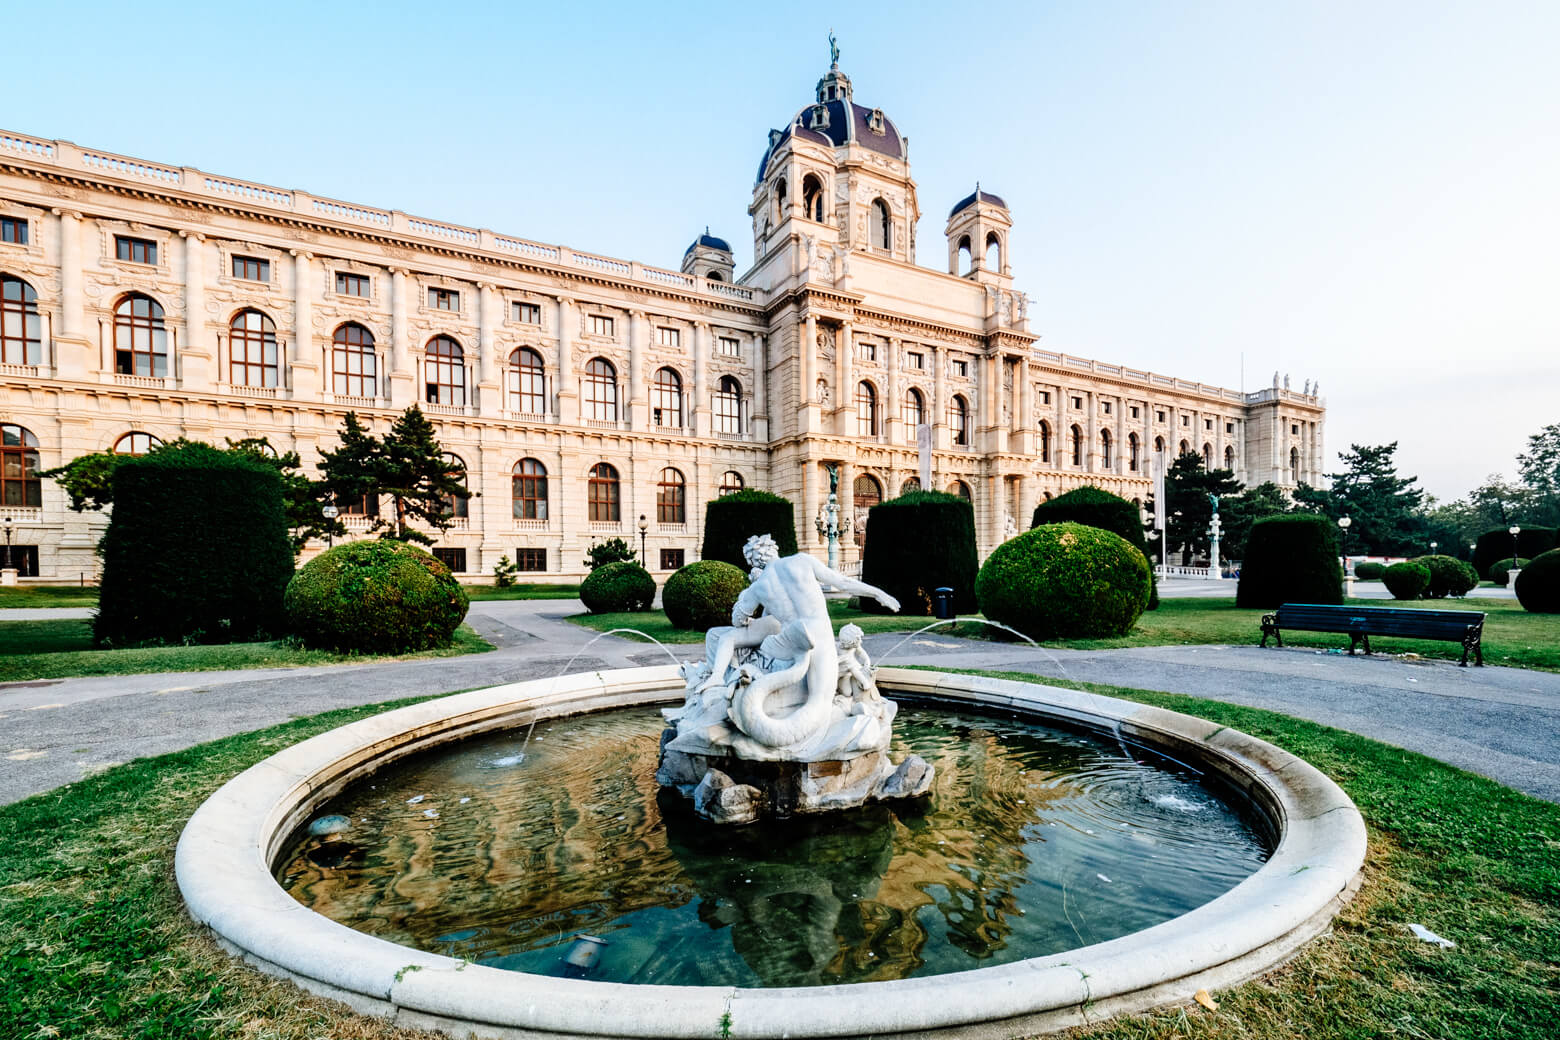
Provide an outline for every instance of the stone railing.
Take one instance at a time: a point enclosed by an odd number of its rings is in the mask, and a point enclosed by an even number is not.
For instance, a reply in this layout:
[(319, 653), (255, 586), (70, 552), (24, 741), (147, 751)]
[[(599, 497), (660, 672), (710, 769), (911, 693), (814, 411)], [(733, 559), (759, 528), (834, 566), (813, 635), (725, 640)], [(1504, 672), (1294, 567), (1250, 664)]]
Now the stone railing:
[(1180, 578), (1213, 579), (1219, 578), (1221, 575), (1212, 568), (1208, 567), (1171, 566), (1162, 565), (1155, 567), (1155, 575), (1160, 578)]
[(95, 180), (153, 184), (229, 206), (238, 200), (257, 211), (269, 211), (300, 219), (317, 220), (378, 229), (414, 244), (418, 241), (447, 249), (452, 242), (474, 250), (525, 257), (566, 268), (599, 272), (631, 281), (679, 288), (690, 292), (745, 302), (758, 302), (761, 293), (751, 287), (693, 277), (687, 274), (498, 234), (486, 229), (471, 228), (409, 215), (399, 210), (385, 210), (208, 173), (189, 167), (175, 167), (101, 151), (84, 149), (72, 143), (0, 131), (0, 162), (24, 163), (53, 171), (73, 171)]

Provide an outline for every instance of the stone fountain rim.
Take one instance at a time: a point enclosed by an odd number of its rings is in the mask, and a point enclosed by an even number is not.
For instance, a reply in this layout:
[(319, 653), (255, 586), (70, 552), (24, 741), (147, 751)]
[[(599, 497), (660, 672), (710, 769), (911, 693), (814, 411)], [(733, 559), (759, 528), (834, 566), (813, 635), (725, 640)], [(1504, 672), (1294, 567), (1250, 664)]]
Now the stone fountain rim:
[(629, 1037), (707, 1037), (728, 1021), (733, 1035), (842, 1037), (914, 1031), (950, 1035), (979, 1023), (1000, 1023), (1011, 1035), (1053, 1029), (1189, 999), (1198, 988), (1224, 988), (1280, 965), (1325, 927), (1358, 887), (1366, 849), (1365, 823), (1349, 797), (1319, 770), (1274, 745), (1201, 719), (1116, 698), (1029, 682), (889, 667), (876, 673), (884, 690), (949, 703), (1010, 710), (1046, 721), (1124, 732), (1218, 771), (1268, 814), (1279, 840), (1268, 863), (1228, 892), (1174, 919), (1107, 942), (994, 967), (913, 979), (819, 987), (760, 989), (622, 984), (545, 977), (469, 964), (358, 933), (298, 904), (272, 877), (271, 864), (294, 829), (347, 784), (397, 758), (499, 728), (545, 718), (672, 700), (683, 688), (673, 665), (584, 673), (476, 690), (403, 707), (320, 734), (271, 756), (230, 780), (197, 809), (178, 840), (175, 875), (190, 914), (231, 952), (264, 971), (400, 1024), (482, 1035)]

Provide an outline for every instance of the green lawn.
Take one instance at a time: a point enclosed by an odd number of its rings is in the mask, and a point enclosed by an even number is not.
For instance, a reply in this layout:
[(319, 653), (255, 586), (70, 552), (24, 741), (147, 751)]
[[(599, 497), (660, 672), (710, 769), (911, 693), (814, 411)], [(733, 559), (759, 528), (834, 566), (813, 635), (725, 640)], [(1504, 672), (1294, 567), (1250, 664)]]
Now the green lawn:
[[(1093, 649), (1190, 644), (1255, 645), (1260, 641), (1260, 618), (1265, 611), (1236, 608), (1233, 599), (1176, 599), (1164, 599), (1157, 610), (1145, 612), (1131, 634), (1121, 638), (1056, 641), (1045, 645), (1076, 649)], [(1486, 663), (1560, 672), (1560, 615), (1528, 614), (1513, 600), (1469, 600), (1447, 599), (1396, 604), (1412, 608), (1480, 610), (1487, 613), (1483, 643)], [(579, 614), (568, 620), (599, 631), (621, 627), (639, 629), (666, 643), (703, 642), (703, 633), (674, 629), (661, 611), (639, 613)], [(834, 601), (829, 605), (837, 626), (851, 620), (867, 632), (914, 631), (933, 619), (866, 614)], [(1372, 649), (1382, 653), (1415, 653), (1427, 658), (1461, 659), (1461, 644), (1413, 640), (1372, 638)], [(1286, 646), (1338, 649), (1348, 647), (1347, 636), (1298, 632), (1284, 635)], [(946, 632), (978, 638), (1005, 638), (1001, 633), (977, 624), (962, 623)], [(1381, 600), (1356, 600), (1363, 605), (1385, 605)]]
[(576, 599), (579, 594), (579, 584), (516, 583), (518, 584), (503, 589), (492, 585), (463, 585), (471, 601), (502, 600), (561, 599)]
[(16, 586), (12, 587), (0, 587), (0, 608), (97, 607), (98, 591), (96, 586)]
[[(305, 666), (377, 659), (326, 651), (301, 649), (284, 642), (270, 642), (100, 650), (92, 649), (90, 620), (40, 620), (36, 621), (0, 621), (0, 682), (84, 676)], [(401, 656), (408, 658), (444, 657), (491, 650), (492, 646), (463, 624), (448, 648)]]
[[(1550, 1040), (1560, 1013), (1560, 808), (1410, 752), (1271, 712), (1173, 695), (1096, 686), (1092, 689), (1202, 716), (1280, 744), (1330, 773), (1355, 798), (1371, 829), (1365, 886), (1326, 935), (1307, 946), (1294, 961), (1260, 980), (1217, 993), (1217, 1013), (1189, 1005), (1103, 1024), (1078, 1033), (1113, 1040), (1196, 1038), (1250, 1040), (1350, 1040), (1379, 1037)], [(374, 1040), (435, 1036), (396, 1028), (266, 977), (227, 956), (184, 914), (172, 875), (173, 848), (184, 822), (207, 796), (237, 771), (299, 740), (391, 706), (341, 710), (116, 768), (0, 810), (0, 1013), (7, 1037), (302, 1040), (324, 1036)], [(1416, 941), (1405, 926), (1417, 922), (1458, 943), (1448, 951)]]

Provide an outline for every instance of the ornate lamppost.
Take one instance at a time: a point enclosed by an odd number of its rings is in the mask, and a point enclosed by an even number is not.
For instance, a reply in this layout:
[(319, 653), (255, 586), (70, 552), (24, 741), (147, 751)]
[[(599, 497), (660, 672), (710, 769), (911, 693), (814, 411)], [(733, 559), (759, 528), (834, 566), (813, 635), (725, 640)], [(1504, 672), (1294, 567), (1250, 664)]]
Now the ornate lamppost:
[[(1518, 548), (1518, 537), (1521, 531), (1520, 526), (1514, 524), (1508, 529), (1513, 539), (1512, 570), (1515, 571), (1519, 557)], [(1508, 577), (1513, 587), (1514, 587), (1515, 572)]]
[(1342, 554), (1343, 569), (1345, 577), (1349, 577), (1349, 564), (1346, 543), (1348, 530), (1352, 523), (1350, 516), (1344, 516), (1337, 519), (1337, 524), (1340, 529), (1340, 550)]
[(322, 509), (322, 515), (331, 526), (327, 531), (328, 549), (333, 548), (333, 529), (334, 523), (340, 512), (337, 506), (333, 503), (327, 503)]
[(839, 508), (837, 491), (838, 481), (838, 467), (830, 462), (826, 465), (830, 479), (830, 489), (826, 504), (815, 519), (815, 528), (820, 536), (827, 539), (827, 562), (831, 569), (838, 570), (838, 547), (840, 536), (850, 533), (852, 522), (849, 516), (841, 517)]
[(645, 514), (640, 514), (637, 525), (641, 543), (641, 566), (648, 571), (646, 552), (646, 539), (648, 526), (647, 519)]
[(1207, 532), (1210, 543), (1209, 566), (1209, 578), (1217, 579), (1223, 576), (1220, 565), (1220, 546), (1222, 527), (1219, 511), (1219, 496), (1210, 494), (1208, 496), (1212, 507), (1211, 522)]

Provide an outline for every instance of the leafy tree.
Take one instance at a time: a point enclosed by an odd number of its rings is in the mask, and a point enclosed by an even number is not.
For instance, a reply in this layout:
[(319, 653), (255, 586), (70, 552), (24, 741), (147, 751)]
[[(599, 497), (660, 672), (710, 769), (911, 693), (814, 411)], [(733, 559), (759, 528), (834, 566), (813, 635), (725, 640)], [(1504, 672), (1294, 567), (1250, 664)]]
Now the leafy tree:
[(1280, 487), (1272, 482), (1266, 482), (1255, 487), (1248, 488), (1238, 496), (1221, 502), (1221, 519), (1223, 528), (1222, 555), (1229, 559), (1244, 559), (1247, 540), (1252, 526), (1256, 521), (1269, 516), (1286, 514), (1294, 510), (1290, 499)]
[[(1189, 450), (1177, 457), (1165, 475), (1169, 548), (1182, 552), (1182, 566), (1189, 566), (1194, 555), (1206, 555), (1210, 547), (1207, 533), (1213, 510), (1209, 495), (1219, 495), (1222, 524), (1224, 501), (1242, 493), (1243, 486), (1229, 469), (1205, 470), (1201, 454)], [(1152, 516), (1159, 506), (1151, 496), (1148, 500), (1148, 510)], [(1221, 546), (1221, 556), (1230, 556)], [(1150, 534), (1151, 543), (1157, 540)]]
[(1399, 477), (1394, 457), (1398, 442), (1377, 446), (1351, 445), (1350, 450), (1339, 454), (1346, 471), (1327, 475), (1332, 485), (1330, 491), (1301, 485), (1294, 498), (1303, 511), (1318, 513), (1334, 521), (1347, 514), (1352, 520), (1348, 533), (1348, 551), (1393, 556), (1418, 554), (1428, 547), (1429, 528), (1421, 507), (1425, 504), (1425, 492), (1417, 486), (1417, 477)]
[(337, 450), (322, 453), (321, 467), (325, 489), (339, 502), (356, 502), (367, 496), (388, 496), (392, 502), (389, 516), (375, 516), (370, 529), (383, 532), (382, 537), (431, 545), (434, 540), (411, 524), (417, 520), (443, 533), (452, 523), (449, 501), (473, 497), (463, 482), (463, 470), (445, 456), (437, 440), (433, 426), (415, 404), (402, 413), (382, 440), (373, 436), (351, 412), (344, 419)]
[(69, 496), (71, 509), (78, 512), (101, 509), (112, 503), (112, 476), (120, 461), (128, 457), (108, 452), (100, 452), (80, 456), (61, 466), (41, 471), (40, 476), (54, 479)]
[(1517, 456), (1518, 471), (1524, 488), (1532, 497), (1526, 504), (1529, 511), (1528, 515), (1515, 521), (1548, 526), (1560, 526), (1560, 422), (1546, 426), (1528, 439), (1528, 451)]
[(284, 510), (294, 552), (298, 552), (311, 540), (326, 535), (341, 536), (346, 534), (346, 528), (340, 521), (325, 518), (323, 508), (329, 497), (324, 481), (311, 479), (303, 473), (300, 454), (295, 451), (277, 452), (266, 437), (235, 440), (225, 438), (229, 452), (247, 455), (277, 470), (281, 480)]
[(592, 572), (610, 563), (621, 562), (638, 562), (638, 554), (627, 541), (621, 538), (613, 538), (592, 545), (589, 549), (584, 563)]

